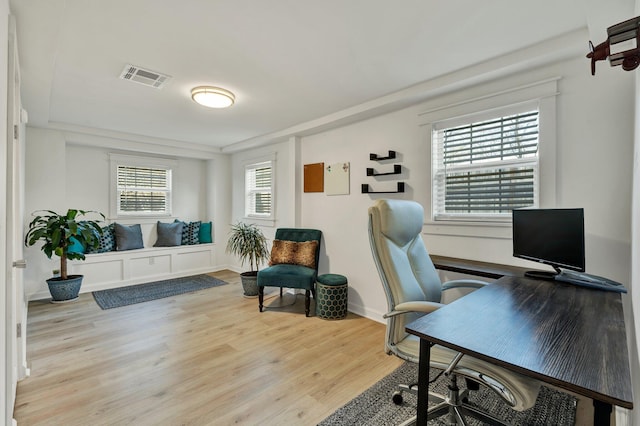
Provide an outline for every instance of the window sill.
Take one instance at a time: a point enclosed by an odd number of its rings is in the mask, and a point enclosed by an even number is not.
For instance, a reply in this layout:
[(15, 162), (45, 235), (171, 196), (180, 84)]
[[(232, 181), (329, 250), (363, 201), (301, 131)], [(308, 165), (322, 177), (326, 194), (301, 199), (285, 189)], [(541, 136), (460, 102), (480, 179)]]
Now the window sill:
[(163, 213), (163, 214), (154, 215), (150, 214), (110, 214), (105, 218), (111, 222), (130, 222), (132, 223), (136, 221), (151, 222), (172, 220), (178, 218), (171, 214), (167, 214)]
[(490, 238), (512, 240), (512, 229), (511, 222), (477, 222), (440, 221), (436, 222), (428, 222), (423, 225), (423, 233), (429, 235)]
[(250, 222), (255, 224), (259, 226), (270, 227), (275, 227), (275, 219), (250, 216), (245, 216), (242, 221)]

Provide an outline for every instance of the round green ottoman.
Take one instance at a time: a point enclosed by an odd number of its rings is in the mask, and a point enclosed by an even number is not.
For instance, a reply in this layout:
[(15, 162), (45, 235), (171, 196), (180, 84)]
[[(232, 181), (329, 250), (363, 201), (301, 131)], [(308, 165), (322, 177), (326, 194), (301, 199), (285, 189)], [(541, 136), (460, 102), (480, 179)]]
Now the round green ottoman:
[(316, 315), (321, 318), (326, 319), (344, 319), (347, 315), (348, 289), (347, 277), (336, 274), (324, 274), (317, 277), (316, 287)]

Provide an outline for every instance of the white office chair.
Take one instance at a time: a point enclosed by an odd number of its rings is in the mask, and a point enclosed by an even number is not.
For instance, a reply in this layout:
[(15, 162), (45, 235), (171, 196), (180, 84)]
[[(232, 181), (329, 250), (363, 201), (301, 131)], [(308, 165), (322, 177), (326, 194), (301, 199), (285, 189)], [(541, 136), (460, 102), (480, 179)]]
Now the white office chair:
[[(406, 332), (405, 325), (441, 306), (442, 291), (453, 288), (468, 287), (477, 288), (488, 284), (482, 281), (468, 280), (459, 280), (442, 283), (425, 247), (421, 234), (424, 220), (424, 209), (417, 202), (401, 200), (378, 200), (369, 210), (369, 235), (372, 252), (387, 298), (389, 312), (384, 316), (387, 320), (386, 351), (408, 361), (417, 363), (419, 358), (419, 338)], [(430, 366), (444, 370), (449, 379), (449, 389), (447, 397), (430, 392), (429, 400), (438, 403), (428, 411), (428, 419), (448, 414), (450, 423), (465, 424), (464, 416), (472, 416), (488, 424), (501, 425), (505, 423), (467, 403), (469, 390), (478, 389), (477, 384), (485, 385), (494, 391), (513, 409), (521, 411), (534, 405), (541, 383), (483, 361), (436, 345), (431, 348)], [(402, 403), (402, 391), (417, 392), (417, 385), (400, 385), (393, 397), (394, 403)], [(467, 380), (468, 388), (461, 393), (456, 384), (456, 376), (462, 376)]]

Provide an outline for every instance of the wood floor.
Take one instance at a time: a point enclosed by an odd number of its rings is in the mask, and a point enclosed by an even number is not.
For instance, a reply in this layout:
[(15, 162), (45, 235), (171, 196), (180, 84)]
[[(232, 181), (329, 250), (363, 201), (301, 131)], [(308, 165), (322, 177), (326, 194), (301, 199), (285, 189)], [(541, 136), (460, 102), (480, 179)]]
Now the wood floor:
[[(20, 426), (35, 425), (314, 425), (398, 367), (403, 362), (384, 353), (384, 325), (352, 314), (343, 320), (330, 321), (304, 316), (304, 296), (286, 295), (295, 305), (276, 308), (272, 305), (279, 301), (276, 292), (265, 300), (266, 311), (259, 314), (257, 299), (243, 298), (238, 274), (228, 271), (210, 274), (226, 281), (229, 285), (165, 299), (104, 311), (99, 308), (90, 294), (82, 294), (77, 302), (54, 305), (43, 300), (29, 304), (28, 357), (31, 376), (19, 383), (14, 416)], [(591, 424), (592, 408), (590, 399), (578, 403), (577, 425)]]
[(243, 298), (238, 274), (226, 271), (211, 274), (226, 281), (229, 285), (180, 296), (104, 311), (97, 306), (90, 294), (82, 294), (79, 301), (67, 304), (52, 304), (45, 301), (29, 303), (28, 357), (31, 376), (19, 383), (14, 417), (20, 425), (314, 425), (399, 366), (401, 361), (384, 353), (384, 325), (352, 314), (342, 321), (330, 321), (304, 316), (304, 297), (289, 295), (295, 302), (294, 306), (268, 309), (259, 314), (257, 299)]

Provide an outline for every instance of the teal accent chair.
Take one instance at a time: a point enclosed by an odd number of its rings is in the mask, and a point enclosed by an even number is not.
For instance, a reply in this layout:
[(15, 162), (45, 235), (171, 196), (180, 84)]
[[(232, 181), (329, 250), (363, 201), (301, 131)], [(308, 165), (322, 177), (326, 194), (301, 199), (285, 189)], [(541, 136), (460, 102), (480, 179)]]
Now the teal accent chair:
[(315, 284), (318, 273), (318, 268), (320, 248), (322, 234), (321, 230), (300, 228), (277, 228), (274, 239), (299, 242), (312, 241), (314, 240), (318, 242), (315, 258), (315, 269), (303, 266), (290, 264), (279, 264), (270, 266), (259, 271), (257, 278), (259, 305), (260, 312), (263, 312), (264, 291), (264, 287), (280, 287), (282, 296), (282, 288), (305, 289), (305, 313), (308, 318), (310, 311), (310, 293), (312, 293), (315, 300)]

